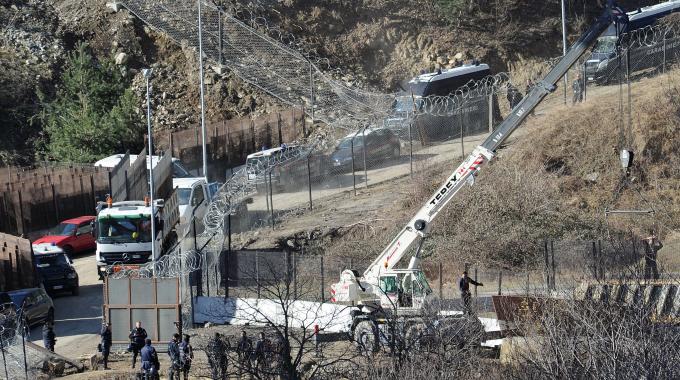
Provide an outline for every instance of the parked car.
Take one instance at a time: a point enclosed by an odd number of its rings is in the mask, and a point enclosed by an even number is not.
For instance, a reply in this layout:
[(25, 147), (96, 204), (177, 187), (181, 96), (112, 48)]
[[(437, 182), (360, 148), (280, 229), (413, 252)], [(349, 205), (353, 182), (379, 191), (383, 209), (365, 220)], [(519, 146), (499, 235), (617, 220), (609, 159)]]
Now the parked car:
[(79, 278), (77, 273), (70, 258), (65, 254), (64, 250), (55, 245), (45, 243), (41, 245), (34, 245), (34, 251), (35, 265), (42, 282), (44, 289), (49, 292), (69, 291), (75, 296), (79, 294)]
[(248, 155), (246, 162), (246, 172), (248, 181), (256, 185), (258, 191), (266, 191), (267, 184), (270, 179), (277, 192), (282, 192), (296, 189), (307, 185), (310, 178), (313, 182), (316, 178), (328, 176), (327, 156), (313, 154), (303, 145), (284, 145), (280, 147), (263, 150)]
[(366, 162), (368, 166), (381, 160), (398, 158), (401, 155), (399, 138), (389, 129), (385, 128), (373, 128), (357, 134), (353, 133), (341, 139), (335, 150), (330, 156), (330, 165), (334, 168), (344, 171), (351, 170), (352, 166), (352, 151), (354, 154), (354, 169), (364, 169), (364, 145), (366, 150)]
[(25, 325), (29, 327), (41, 323), (49, 321), (54, 322), (54, 306), (52, 300), (43, 288), (30, 288), (18, 290), (8, 292), (11, 299), (17, 310), (17, 314), (24, 320)]
[(0, 292), (0, 337), (5, 342), (9, 341), (16, 334), (17, 320), (17, 309), (8, 293), (4, 292)]
[(82, 216), (80, 217), (66, 220), (62, 222), (57, 226), (52, 229), (48, 235), (33, 241), (34, 251), (36, 246), (46, 244), (50, 245), (53, 243), (64, 251), (69, 257), (75, 254), (84, 252), (96, 249), (96, 243), (92, 231), (92, 224), (96, 216)]

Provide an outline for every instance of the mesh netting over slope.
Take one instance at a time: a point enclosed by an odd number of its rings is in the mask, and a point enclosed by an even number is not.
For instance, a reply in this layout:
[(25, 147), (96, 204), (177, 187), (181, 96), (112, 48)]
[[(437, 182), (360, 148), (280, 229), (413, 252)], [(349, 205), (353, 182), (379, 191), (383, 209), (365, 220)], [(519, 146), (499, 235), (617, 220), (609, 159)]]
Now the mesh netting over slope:
[[(359, 123), (384, 117), (393, 96), (352, 89), (330, 78), (301, 53), (255, 30), (211, 4), (204, 3), (202, 7), (203, 50), (205, 58), (215, 63), (221, 63), (244, 81), (259, 88), (288, 105), (312, 107), (315, 119), (337, 126), (355, 129)], [(134, 14), (148, 24), (163, 32), (176, 41), (198, 49), (198, 7), (196, 1), (160, 0), (124, 0), (123, 4)]]

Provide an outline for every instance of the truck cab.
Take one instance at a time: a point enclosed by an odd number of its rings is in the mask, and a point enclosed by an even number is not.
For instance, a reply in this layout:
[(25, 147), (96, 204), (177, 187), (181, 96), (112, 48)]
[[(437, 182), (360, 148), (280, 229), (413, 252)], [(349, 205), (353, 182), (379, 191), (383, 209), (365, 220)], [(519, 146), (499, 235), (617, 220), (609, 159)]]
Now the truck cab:
[(425, 303), (426, 299), (432, 292), (432, 291), (422, 271), (418, 269), (395, 269), (387, 272), (379, 278), (381, 293), (380, 303), (383, 309), (387, 310), (391, 310), (395, 308), (399, 309), (401, 314), (405, 310), (421, 310)]
[(192, 177), (188, 178), (173, 178), (173, 187), (177, 193), (178, 198), (179, 220), (179, 224), (178, 231), (185, 231), (194, 216), (198, 220), (202, 220), (208, 209), (209, 204), (219, 189), (221, 184), (216, 182), (208, 183), (204, 177)]
[[(138, 267), (160, 257), (161, 245), (163, 238), (162, 234), (163, 226), (159, 213), (162, 207), (162, 201), (154, 201), (153, 213), (156, 220), (156, 236), (152, 238), (151, 227), (152, 208), (147, 201), (125, 201), (115, 203), (109, 202), (98, 212), (94, 225), (93, 233), (96, 240), (96, 255), (97, 269), (100, 279), (116, 270)], [(152, 259), (152, 244), (155, 244), (156, 257)]]

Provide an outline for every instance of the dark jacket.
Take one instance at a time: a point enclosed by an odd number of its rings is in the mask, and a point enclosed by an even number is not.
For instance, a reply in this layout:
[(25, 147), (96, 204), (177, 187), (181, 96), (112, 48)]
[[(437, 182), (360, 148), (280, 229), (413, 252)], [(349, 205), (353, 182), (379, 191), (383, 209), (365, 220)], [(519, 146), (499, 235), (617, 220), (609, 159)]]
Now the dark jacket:
[(107, 329), (106, 327), (102, 327), (102, 331), (100, 333), (101, 339), (102, 351), (107, 351), (107, 353), (112, 345), (112, 335), (111, 330)]
[(145, 340), (147, 337), (147, 333), (145, 329), (140, 327), (141, 328), (139, 328), (134, 327), (131, 331), (129, 337), (131, 341), (138, 349), (144, 347), (145, 345)]
[(176, 364), (180, 362), (180, 353), (179, 344), (175, 340), (171, 340), (168, 344), (168, 354), (173, 364)]
[(187, 341), (183, 341), (179, 343), (180, 361), (180, 363), (184, 366), (189, 365), (191, 362), (193, 358), (193, 349), (189, 342), (185, 342)]
[(42, 332), (42, 336), (44, 347), (52, 350), (56, 343), (56, 336), (52, 328), (50, 328), (46, 325), (43, 325)]
[(249, 338), (245, 337), (242, 337), (239, 341), (237, 348), (237, 351), (239, 355), (239, 357), (243, 358), (247, 358), (251, 354), (252, 346), (252, 342)]
[(264, 359), (267, 349), (268, 344), (266, 340), (258, 340), (256, 343), (255, 347), (254, 354), (256, 360), (260, 360)]
[(142, 349), (141, 348), (141, 353), (142, 369), (147, 370), (153, 369), (152, 367), (156, 370), (158, 370), (159, 363), (157, 355), (155, 348), (148, 344), (149, 345), (144, 345)]
[(468, 293), (470, 284), (476, 285), (478, 286), (481, 284), (477, 282), (466, 276), (467, 277), (461, 277), (459, 281), (459, 288), (462, 294), (463, 293)]

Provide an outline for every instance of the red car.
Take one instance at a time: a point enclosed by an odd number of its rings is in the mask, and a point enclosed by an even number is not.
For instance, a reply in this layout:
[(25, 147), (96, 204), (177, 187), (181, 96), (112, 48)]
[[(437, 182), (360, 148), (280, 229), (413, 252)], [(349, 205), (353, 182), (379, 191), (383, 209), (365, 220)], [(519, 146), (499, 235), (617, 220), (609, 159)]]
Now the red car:
[(74, 254), (96, 249), (96, 244), (95, 239), (92, 234), (92, 223), (95, 219), (95, 216), (83, 216), (63, 221), (59, 225), (52, 229), (48, 235), (34, 241), (32, 245), (47, 244), (54, 244), (63, 249), (66, 254), (70, 256)]

